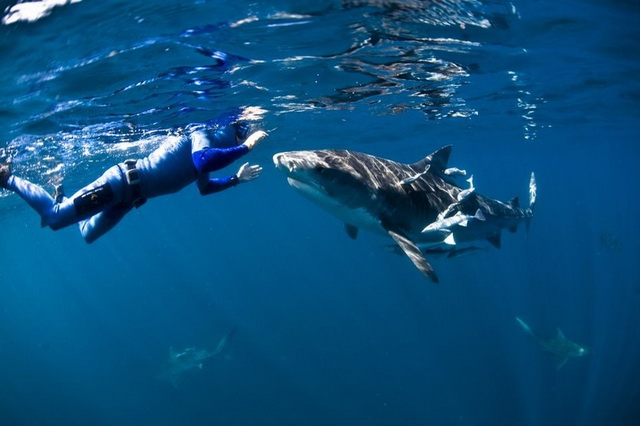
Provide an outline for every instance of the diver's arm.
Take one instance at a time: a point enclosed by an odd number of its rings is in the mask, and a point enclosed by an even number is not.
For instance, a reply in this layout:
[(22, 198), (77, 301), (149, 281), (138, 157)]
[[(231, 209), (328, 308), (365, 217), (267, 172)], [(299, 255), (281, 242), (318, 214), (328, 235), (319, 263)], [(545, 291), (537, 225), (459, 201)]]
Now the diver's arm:
[(257, 131), (248, 136), (243, 144), (227, 148), (217, 148), (209, 146), (210, 142), (203, 132), (195, 132), (191, 134), (192, 146), (192, 154), (193, 164), (199, 173), (206, 173), (224, 168), (233, 162), (246, 154), (256, 146), (260, 140), (267, 136), (266, 132), (262, 131)]
[(236, 174), (222, 178), (214, 178), (198, 179), (198, 188), (201, 195), (207, 195), (218, 192), (222, 191), (231, 187), (235, 186), (240, 182)]
[(257, 178), (262, 173), (262, 167), (258, 165), (249, 165), (249, 163), (244, 163), (235, 175), (222, 178), (209, 178), (207, 173), (199, 174), (198, 181), (198, 188), (201, 194), (202, 195), (206, 195), (224, 190), (241, 183), (248, 182)]

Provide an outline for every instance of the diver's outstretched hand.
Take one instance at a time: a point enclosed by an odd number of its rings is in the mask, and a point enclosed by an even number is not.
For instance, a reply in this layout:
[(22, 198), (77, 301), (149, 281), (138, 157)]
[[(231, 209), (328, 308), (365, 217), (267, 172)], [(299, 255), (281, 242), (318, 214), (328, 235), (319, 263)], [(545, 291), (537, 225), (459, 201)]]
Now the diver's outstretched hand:
[(251, 165), (251, 167), (248, 162), (242, 165), (238, 171), (236, 175), (238, 179), (239, 183), (243, 183), (248, 182), (254, 179), (258, 178), (262, 171), (262, 167), (258, 165)]
[(261, 130), (260, 130), (253, 133), (247, 137), (243, 144), (249, 148), (249, 150), (252, 150), (257, 144), (257, 143), (268, 135), (267, 133)]

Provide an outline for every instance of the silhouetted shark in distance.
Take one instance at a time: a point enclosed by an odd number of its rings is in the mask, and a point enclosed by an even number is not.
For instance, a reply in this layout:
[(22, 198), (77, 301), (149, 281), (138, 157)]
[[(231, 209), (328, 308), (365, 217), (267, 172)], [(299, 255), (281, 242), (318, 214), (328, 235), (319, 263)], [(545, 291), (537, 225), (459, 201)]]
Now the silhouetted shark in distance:
[(533, 332), (529, 326), (524, 321), (517, 317), (516, 320), (523, 329), (532, 337), (542, 349), (550, 352), (559, 357), (560, 361), (557, 367), (559, 369), (572, 357), (580, 357), (588, 354), (588, 349), (573, 342), (567, 339), (558, 327), (556, 337), (545, 337)]
[(185, 373), (191, 370), (198, 369), (202, 369), (204, 362), (223, 352), (227, 347), (235, 329), (233, 329), (222, 338), (213, 352), (203, 349), (199, 349), (191, 347), (187, 348), (182, 351), (177, 352), (170, 348), (169, 357), (164, 371), (158, 375), (159, 379), (169, 381), (175, 387), (177, 387), (178, 379)]

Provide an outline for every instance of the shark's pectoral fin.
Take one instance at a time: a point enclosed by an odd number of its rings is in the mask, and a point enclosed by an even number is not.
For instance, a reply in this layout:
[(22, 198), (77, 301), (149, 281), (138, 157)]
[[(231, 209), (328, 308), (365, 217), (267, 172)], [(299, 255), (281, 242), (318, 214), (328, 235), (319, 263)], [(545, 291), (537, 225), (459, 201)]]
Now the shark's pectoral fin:
[(558, 370), (559, 370), (565, 365), (569, 358), (569, 356), (565, 356), (567, 357), (562, 358), (556, 368)]
[(494, 247), (499, 248), (501, 247), (501, 235), (499, 231), (498, 231), (488, 237), (487, 239)]
[(529, 335), (534, 336), (534, 334), (530, 327), (522, 320), (518, 317), (515, 318), (519, 324)]
[(444, 240), (443, 242), (446, 244), (451, 245), (456, 245), (456, 242), (453, 233), (450, 233)]
[(416, 244), (407, 238), (388, 229), (389, 234), (400, 247), (413, 263), (420, 271), (434, 282), (439, 282), (437, 275)]
[(347, 234), (350, 238), (354, 240), (357, 238), (358, 234), (358, 228), (352, 225), (345, 223), (345, 230)]

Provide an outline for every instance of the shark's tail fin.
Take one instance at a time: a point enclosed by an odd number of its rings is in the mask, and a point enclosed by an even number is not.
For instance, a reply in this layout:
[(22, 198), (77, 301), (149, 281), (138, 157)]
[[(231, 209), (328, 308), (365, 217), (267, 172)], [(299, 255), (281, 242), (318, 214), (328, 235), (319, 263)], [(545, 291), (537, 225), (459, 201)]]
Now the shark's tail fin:
[(516, 320), (519, 324), (529, 335), (533, 336), (534, 334), (530, 327), (522, 320), (518, 317), (515, 317)]
[[(535, 175), (532, 171), (529, 184), (529, 206), (528, 210), (532, 216), (536, 202), (537, 196), (537, 185)], [(526, 230), (528, 231), (530, 226), (531, 218), (530, 216), (526, 221)]]
[(533, 210), (536, 202), (537, 194), (537, 185), (535, 177), (535, 175), (532, 171), (529, 184), (529, 210)]
[(234, 327), (221, 339), (216, 348), (212, 356), (214, 356), (218, 355), (224, 351), (228, 345), (236, 329)]

